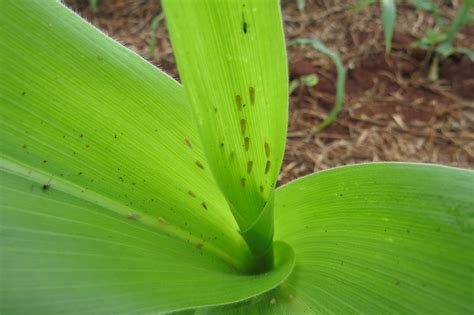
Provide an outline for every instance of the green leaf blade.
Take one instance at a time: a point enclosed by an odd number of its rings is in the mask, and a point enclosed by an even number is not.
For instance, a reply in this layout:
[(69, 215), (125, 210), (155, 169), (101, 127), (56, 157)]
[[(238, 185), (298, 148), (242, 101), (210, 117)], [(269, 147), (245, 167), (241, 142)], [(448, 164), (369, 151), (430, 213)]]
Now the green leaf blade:
[[(388, 311), (429, 313), (442, 311), (464, 313), (473, 310), (472, 294), (474, 239), (472, 224), (474, 214), (473, 186), (474, 176), (472, 171), (425, 165), (381, 163), (339, 168), (304, 178), (283, 188), (276, 201), (280, 206), (276, 213), (276, 238), (286, 239), (296, 249), (301, 275), (288, 280), (290, 284), (301, 287), (303, 292), (313, 292), (312, 299), (331, 311), (353, 309), (364, 312), (384, 312)], [(289, 220), (284, 213), (291, 209), (295, 215)], [(296, 232), (296, 225), (304, 228)], [(314, 288), (316, 282), (318, 289)]]
[(245, 299), (275, 287), (288, 276), (294, 266), (294, 254), (291, 248), (283, 243), (276, 244), (277, 268), (263, 277), (243, 275), (207, 250), (208, 243), (198, 246), (191, 241), (187, 242), (145, 226), (133, 217), (126, 220), (112, 208), (105, 208), (94, 202), (83, 200), (55, 187), (45, 188), (43, 184), (7, 166), (1, 172), (1, 189), (2, 199), (0, 228), (2, 235), (0, 246), (2, 258), (0, 295), (2, 302), (0, 310), (6, 313), (25, 314), (29, 313), (52, 314), (132, 313), (163, 312), (227, 303)]
[(316, 173), (297, 180), (277, 189), (275, 201), (275, 239), (284, 239), (296, 251), (297, 263), (291, 277), (276, 290), (267, 293), (258, 298), (226, 308), (209, 309), (220, 314), (242, 314), (256, 312), (260, 314), (289, 314), (295, 309), (312, 314), (371, 313), (375, 314), (400, 313), (441, 314), (445, 313), (470, 314), (474, 308), (473, 294), (474, 268), (474, 171), (439, 166), (404, 163), (376, 163), (341, 167)]
[(234, 302), (251, 297), (271, 289), (287, 277), (294, 265), (294, 254), (286, 244), (276, 243), (277, 269), (262, 276), (245, 276), (251, 258), (224, 199), (208, 170), (181, 86), (138, 56), (108, 38), (56, 1), (6, 1), (0, 10), (1, 35), (0, 100), (2, 107), (1, 197), (0, 252), (2, 258), (0, 296), (2, 313), (78, 314), (95, 313), (128, 313), (165, 312)]
[(143, 218), (149, 216), (157, 222), (162, 221), (180, 231), (190, 232), (230, 253), (242, 268), (249, 264), (250, 256), (224, 198), (216, 185), (199, 144), (199, 138), (182, 88), (178, 83), (134, 53), (108, 38), (57, 1), (6, 1), (1, 10), (1, 35), (0, 100), (2, 107), (2, 154), (6, 160), (50, 174), (44, 182), (54, 186), (56, 180), (65, 180), (81, 187), (85, 192), (93, 192), (118, 202)]
[[(220, 1), (164, 1), (164, 8), (183, 84), (194, 110), (204, 149), (211, 169), (219, 186), (223, 192), (242, 231), (253, 225), (272, 194), (282, 160), (286, 135), (288, 97), (286, 55), (278, 1), (231, 1), (224, 3)], [(268, 235), (267, 240), (271, 240), (272, 235)]]
[(396, 14), (396, 4), (394, 0), (381, 0), (381, 5), (382, 17), (384, 29), (384, 34), (385, 50), (387, 54), (391, 51), (391, 47), (393, 34), (395, 26)]
[(344, 103), (345, 93), (345, 89), (347, 72), (344, 66), (341, 58), (338, 53), (327, 48), (322, 42), (315, 38), (310, 38), (300, 37), (289, 41), (288, 45), (293, 45), (297, 44), (306, 45), (311, 45), (315, 49), (327, 55), (331, 60), (335, 64), (337, 72), (336, 89), (336, 95), (335, 102), (332, 109), (327, 116), (315, 129), (318, 133), (319, 132), (328, 126), (334, 121), (341, 110)]

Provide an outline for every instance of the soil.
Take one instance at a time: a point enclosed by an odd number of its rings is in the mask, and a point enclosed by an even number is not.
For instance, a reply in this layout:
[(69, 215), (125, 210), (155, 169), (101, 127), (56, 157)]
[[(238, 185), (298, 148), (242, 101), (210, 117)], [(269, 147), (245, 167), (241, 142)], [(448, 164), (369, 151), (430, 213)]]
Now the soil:
[[(344, 107), (334, 122), (320, 133), (315, 133), (315, 129), (332, 107), (335, 97), (336, 70), (330, 59), (309, 47), (288, 47), (290, 80), (308, 74), (317, 74), (319, 81), (315, 87), (298, 87), (290, 97), (290, 111), (287, 149), (280, 179), (280, 184), (317, 170), (347, 164), (374, 161), (406, 161), (435, 163), (470, 168), (474, 168), (474, 63), (463, 55), (454, 55), (440, 63), (439, 80), (433, 82), (428, 79), (430, 60), (425, 51), (411, 47), (412, 43), (423, 35), (427, 28), (434, 24), (434, 19), (429, 13), (416, 10), (407, 2), (401, 2), (397, 7), (396, 29), (391, 53), (386, 56), (383, 44), (383, 32), (379, 8), (376, 4), (355, 12), (349, 8), (355, 1), (320, 0), (306, 1), (306, 8), (302, 13), (297, 9), (295, 0), (282, 1), (285, 31), (288, 39), (304, 36), (316, 37), (341, 55), (348, 72)], [(162, 11), (157, 0), (131, 0), (99, 1), (98, 12), (93, 13), (87, 1), (67, 0), (67, 4), (106, 33), (140, 54), (162, 69), (178, 78), (177, 71), (165, 23), (161, 23), (154, 35), (150, 29), (151, 20)], [(456, 38), (457, 45), (474, 49), (474, 24), (463, 28)], [(444, 1), (442, 11), (447, 20), (453, 19), (459, 2)], [(147, 53), (151, 37), (156, 36), (157, 47), (151, 56)]]

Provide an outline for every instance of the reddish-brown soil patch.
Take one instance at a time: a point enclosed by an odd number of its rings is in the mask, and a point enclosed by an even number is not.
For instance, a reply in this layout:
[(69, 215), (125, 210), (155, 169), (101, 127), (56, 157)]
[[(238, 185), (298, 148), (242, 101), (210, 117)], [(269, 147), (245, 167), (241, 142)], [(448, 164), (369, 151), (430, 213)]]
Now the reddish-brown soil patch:
[[(354, 1), (320, 0), (308, 1), (304, 12), (299, 12), (293, 0), (283, 1), (283, 12), (286, 35), (289, 39), (301, 36), (313, 36), (325, 42), (328, 47), (339, 52), (348, 70), (345, 106), (334, 123), (318, 134), (314, 132), (314, 127), (322, 121), (334, 102), (336, 71), (330, 60), (310, 47), (290, 47), (288, 53), (291, 79), (305, 74), (316, 73), (320, 81), (314, 88), (300, 87), (290, 97), (289, 131), (286, 154), (280, 181), (282, 183), (317, 170), (346, 164), (373, 161), (405, 161), (438, 163), (472, 168), (474, 164), (474, 64), (465, 57), (456, 54), (440, 64), (440, 80), (432, 83), (428, 78), (429, 60), (424, 51), (410, 48), (411, 43), (422, 35), (434, 21), (429, 14), (414, 9), (408, 4), (399, 5), (392, 53), (386, 56), (384, 52), (380, 12), (378, 6), (372, 6), (356, 12), (349, 9)], [(153, 36), (150, 31), (150, 24), (153, 18), (161, 12), (160, 4), (155, 1), (118, 0), (99, 4), (99, 13), (93, 14), (86, 1), (70, 1), (66, 2), (98, 27), (176, 77), (177, 71), (164, 22)], [(474, 49), (474, 26), (468, 26), (457, 36), (457, 43)], [(157, 37), (157, 48), (152, 56), (147, 55), (148, 46), (151, 36)], [(445, 6), (442, 11), (449, 19), (454, 16), (456, 8)]]

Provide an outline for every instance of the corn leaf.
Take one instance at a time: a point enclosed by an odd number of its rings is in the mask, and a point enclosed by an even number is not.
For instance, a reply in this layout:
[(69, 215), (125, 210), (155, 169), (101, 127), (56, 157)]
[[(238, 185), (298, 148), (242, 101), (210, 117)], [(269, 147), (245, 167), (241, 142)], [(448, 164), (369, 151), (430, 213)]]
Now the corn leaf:
[[(121, 202), (142, 217), (162, 218), (163, 222), (202, 237), (223, 248), (233, 250), (245, 247), (224, 199), (216, 187), (205, 161), (182, 89), (176, 82), (135, 54), (100, 33), (64, 7), (51, 1), (43, 6), (36, 2), (16, 4), (8, 1), (2, 13), (2, 49), (1, 85), (3, 146), (2, 153), (10, 159), (50, 173), (51, 177), (47, 182), (53, 186), (56, 179), (63, 179), (84, 187), (85, 193), (92, 191)], [(64, 15), (65, 23), (54, 15)], [(31, 10), (21, 11), (29, 5), (33, 6)]]
[(304, 12), (305, 6), (305, 0), (297, 0), (296, 3), (297, 7), (300, 12)]
[(179, 84), (132, 52), (108, 38), (57, 1), (3, 1), (0, 13), (0, 103), (2, 108), (1, 193), (1, 226), (0, 312), (8, 314), (59, 314), (158, 312), (238, 301), (272, 288), (288, 275), (292, 266), (292, 251), (284, 245), (276, 245), (276, 258), (280, 268), (261, 277), (242, 275), (250, 263), (250, 255), (223, 196), (217, 187), (206, 163), (183, 91)]
[(391, 50), (392, 39), (395, 26), (396, 14), (396, 5), (395, 0), (381, 0), (381, 5), (382, 17), (384, 29), (384, 36), (385, 50), (388, 54)]
[(181, 78), (188, 97), (193, 106), (205, 153), (217, 182), (229, 203), (243, 235), (249, 243), (255, 255), (267, 251), (273, 234), (272, 223), (273, 209), (264, 206), (270, 202), (284, 152), (287, 120), (288, 82), (285, 47), (278, 1), (239, 1), (235, 0), (224, 2), (219, 0), (197, 1), (174, 0), (163, 2), (164, 8)]
[(315, 49), (323, 53), (328, 56), (331, 60), (335, 64), (337, 72), (336, 89), (336, 95), (335, 102), (332, 109), (326, 117), (315, 129), (316, 132), (319, 132), (331, 124), (337, 116), (341, 110), (344, 103), (345, 90), (346, 78), (347, 73), (342, 61), (338, 53), (327, 48), (321, 41), (316, 38), (310, 38), (298, 37), (288, 42), (288, 45), (311, 45)]
[(148, 56), (153, 57), (155, 53), (155, 51), (157, 47), (157, 34), (158, 26), (159, 28), (161, 22), (164, 18), (164, 14), (160, 12), (160, 14), (154, 17), (151, 23), (150, 28), (150, 32), (151, 34), (148, 46)]
[(243, 275), (211, 252), (205, 250), (206, 243), (198, 245), (173, 237), (172, 233), (161, 233), (132, 219), (124, 220), (119, 210), (124, 206), (96, 195), (93, 202), (80, 197), (79, 188), (67, 183), (58, 184), (57, 188), (44, 188), (42, 183), (49, 177), (39, 172), (6, 163), (2, 165), (2, 181), (1, 186), (2, 202), (1, 243), (2, 267), (0, 271), (2, 282), (0, 294), (2, 302), (0, 311), (5, 314), (108, 314), (153, 313), (233, 302), (254, 296), (279, 284), (291, 271), (294, 261), (292, 249), (283, 243), (276, 243), (277, 269), (261, 277)]
[(355, 313), (378, 314), (471, 314), (474, 309), (473, 291), (474, 265), (474, 172), (460, 169), (429, 165), (397, 163), (380, 163), (342, 167), (320, 172), (297, 180), (278, 189), (275, 198), (275, 239), (283, 239), (295, 249), (297, 261), (294, 271), (288, 280), (277, 289), (260, 296), (232, 306), (202, 310), (201, 313), (231, 314), (344, 314)]
[(464, 26), (469, 24), (473, 22), (474, 14), (472, 9), (474, 8), (474, 0), (465, 0), (462, 4), (458, 10), (454, 19), (446, 33), (446, 41), (448, 45), (452, 45), (454, 41), (455, 37)]

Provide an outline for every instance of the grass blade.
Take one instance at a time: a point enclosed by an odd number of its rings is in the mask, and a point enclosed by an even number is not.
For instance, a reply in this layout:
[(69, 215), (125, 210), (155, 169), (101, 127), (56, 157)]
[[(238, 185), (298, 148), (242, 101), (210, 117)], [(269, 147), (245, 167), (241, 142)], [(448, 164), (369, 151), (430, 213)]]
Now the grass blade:
[(390, 53), (391, 49), (392, 39), (394, 31), (395, 26), (396, 14), (396, 5), (395, 0), (381, 0), (381, 5), (382, 15), (384, 30), (384, 36), (385, 48), (386, 54)]
[(338, 53), (335, 52), (327, 48), (322, 42), (315, 38), (297, 38), (288, 42), (288, 45), (311, 45), (315, 49), (327, 55), (334, 63), (336, 67), (338, 75), (337, 74), (336, 89), (336, 98), (335, 103), (333, 107), (330, 112), (320, 125), (315, 128), (316, 132), (319, 132), (332, 123), (342, 108), (344, 101), (345, 88), (346, 78), (346, 70)]

